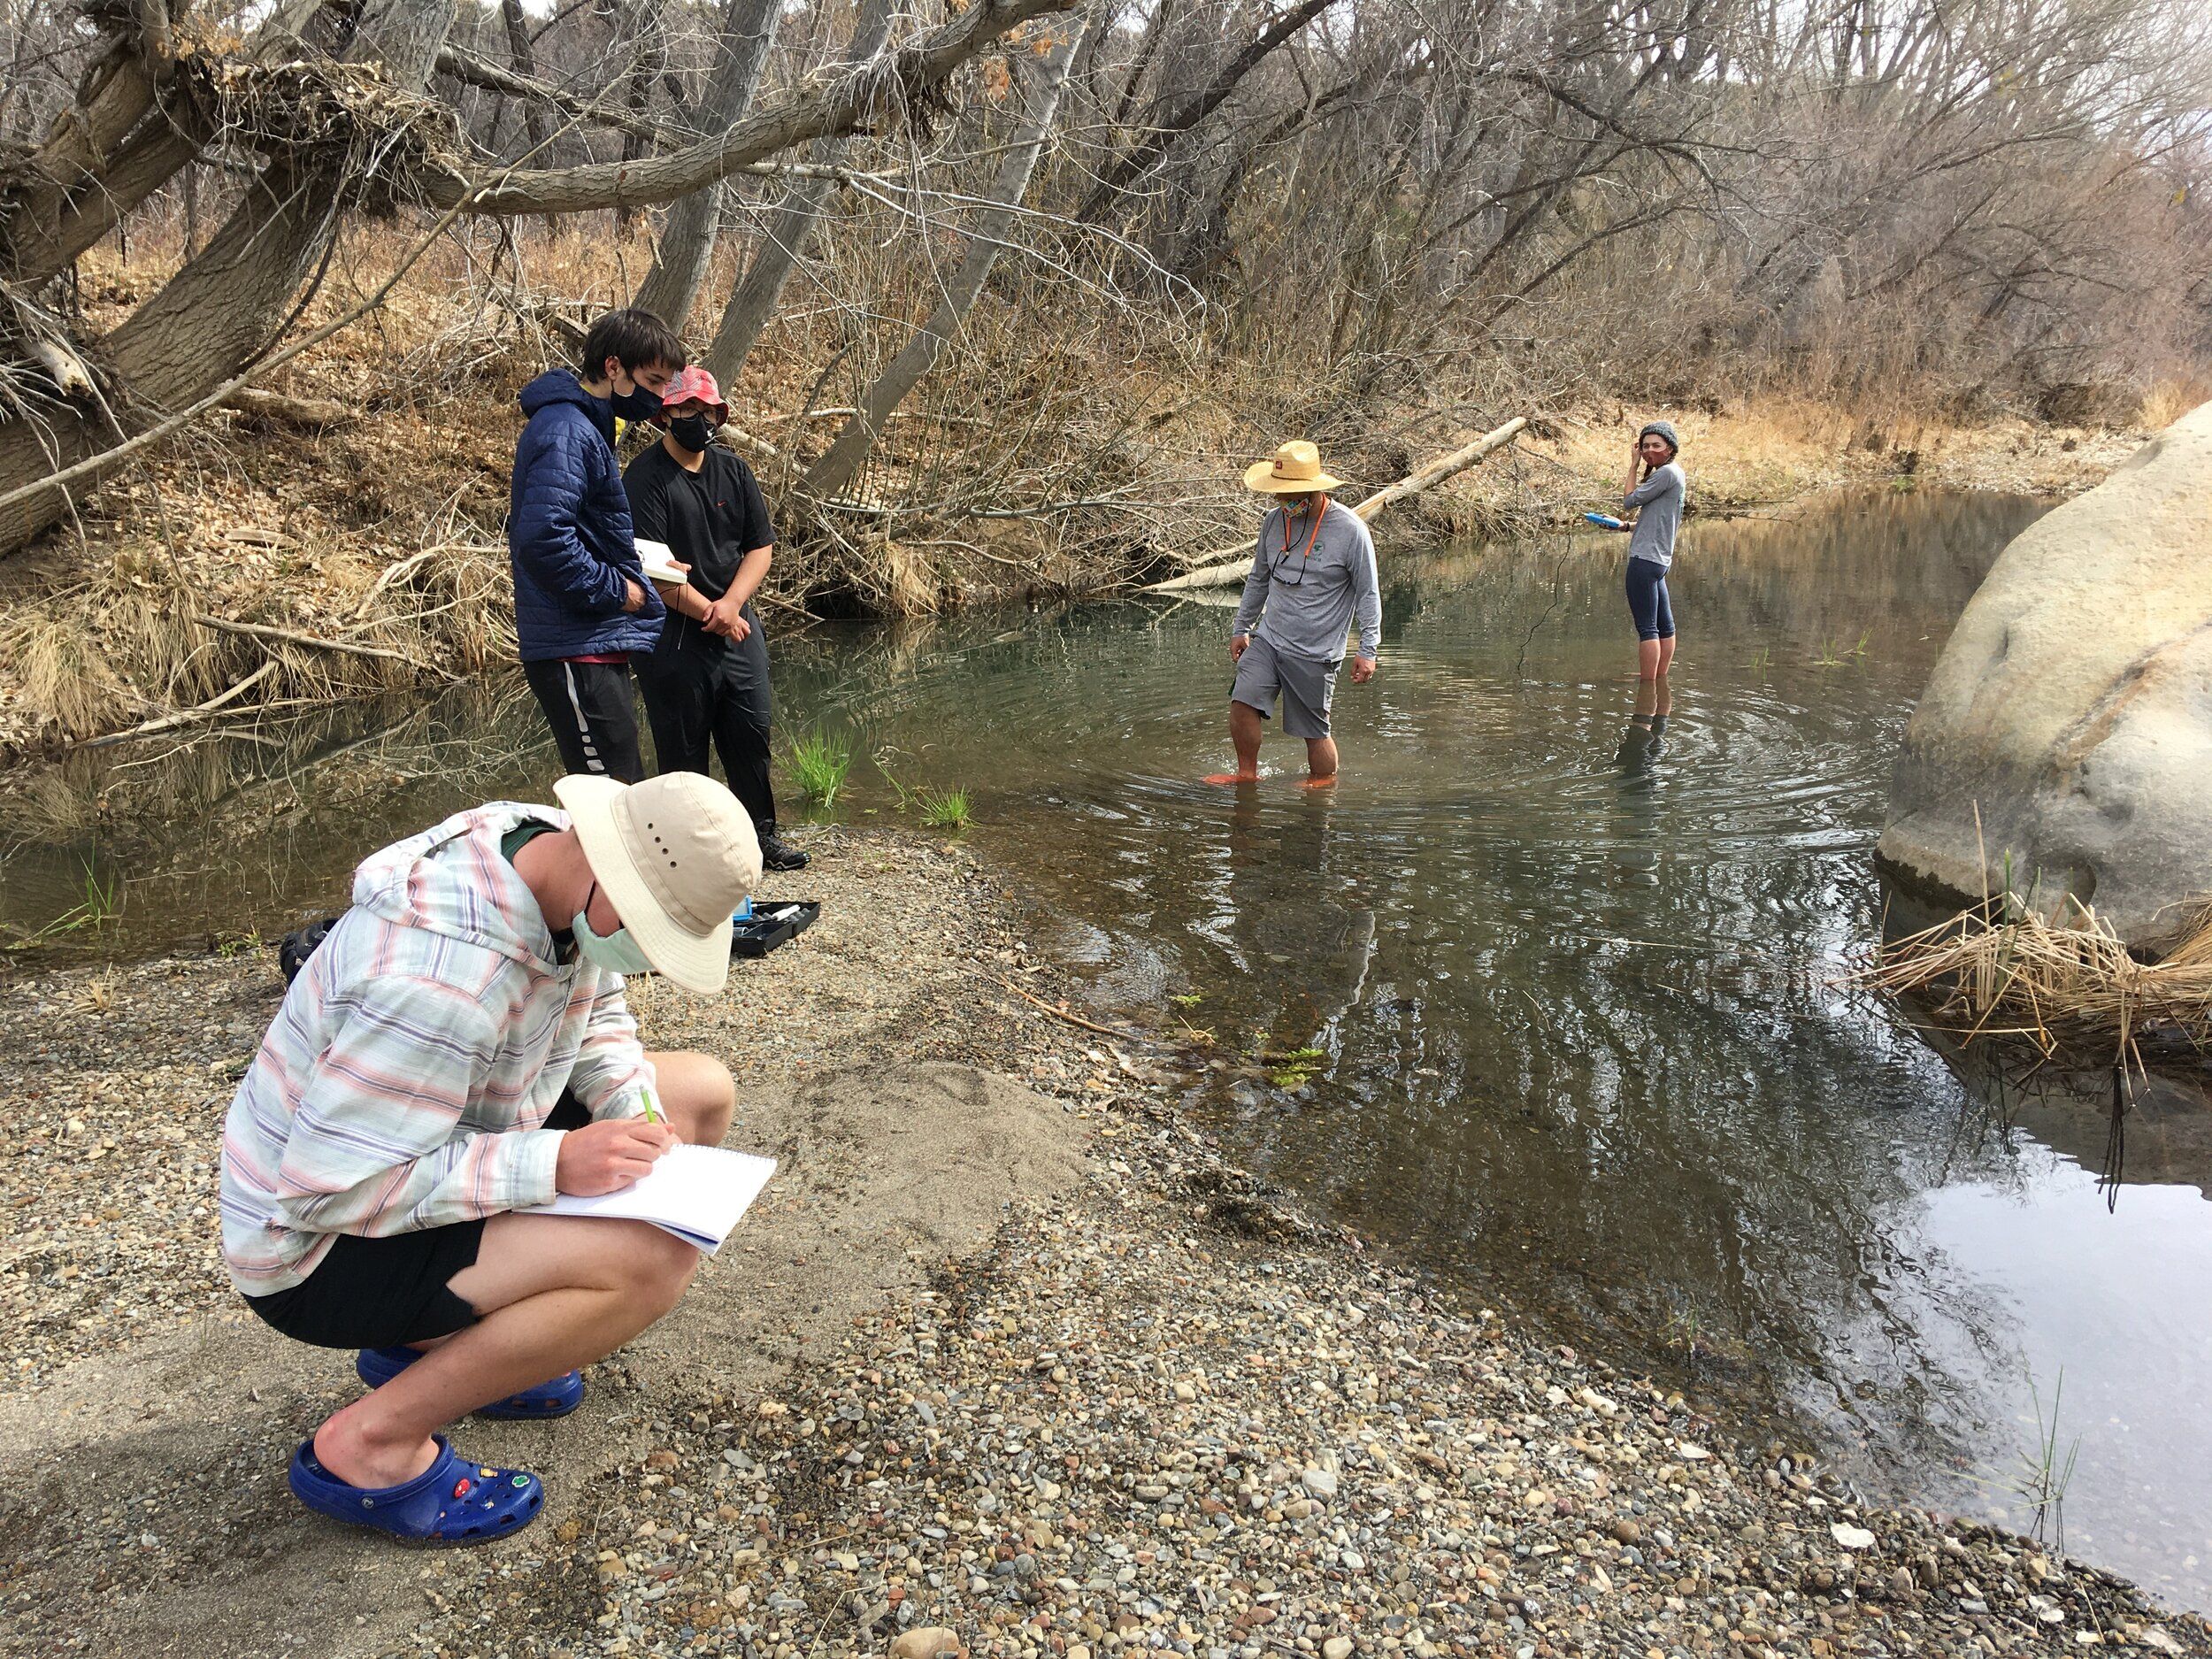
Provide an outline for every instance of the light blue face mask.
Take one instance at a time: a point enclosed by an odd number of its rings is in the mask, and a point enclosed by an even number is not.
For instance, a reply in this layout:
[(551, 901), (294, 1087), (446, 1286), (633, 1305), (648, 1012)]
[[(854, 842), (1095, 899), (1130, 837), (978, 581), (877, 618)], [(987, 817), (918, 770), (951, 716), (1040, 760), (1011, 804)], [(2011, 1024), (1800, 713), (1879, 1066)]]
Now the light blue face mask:
[(580, 956), (602, 970), (623, 975), (641, 974), (651, 971), (651, 964), (625, 927), (618, 927), (612, 935), (602, 937), (592, 929), (587, 917), (598, 884), (595, 881), (584, 904), (572, 919), (572, 932)]

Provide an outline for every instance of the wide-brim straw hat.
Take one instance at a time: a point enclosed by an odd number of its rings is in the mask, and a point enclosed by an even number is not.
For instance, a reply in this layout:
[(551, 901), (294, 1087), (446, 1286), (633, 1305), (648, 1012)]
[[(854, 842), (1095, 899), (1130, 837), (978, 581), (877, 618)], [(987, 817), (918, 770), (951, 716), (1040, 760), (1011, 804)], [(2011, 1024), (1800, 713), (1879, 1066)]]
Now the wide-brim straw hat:
[(679, 771), (630, 786), (603, 776), (572, 774), (557, 781), (554, 793), (569, 816), (592, 872), (620, 917), (622, 925), (656, 971), (687, 990), (710, 995), (722, 989), (728, 972), (734, 909), (758, 886), (764, 864), (751, 818), (724, 785), (703, 774)]
[(1248, 488), (1256, 492), (1278, 495), (1294, 495), (1331, 491), (1341, 487), (1342, 480), (1323, 469), (1317, 445), (1301, 439), (1283, 443), (1270, 460), (1257, 463), (1247, 469), (1242, 476)]

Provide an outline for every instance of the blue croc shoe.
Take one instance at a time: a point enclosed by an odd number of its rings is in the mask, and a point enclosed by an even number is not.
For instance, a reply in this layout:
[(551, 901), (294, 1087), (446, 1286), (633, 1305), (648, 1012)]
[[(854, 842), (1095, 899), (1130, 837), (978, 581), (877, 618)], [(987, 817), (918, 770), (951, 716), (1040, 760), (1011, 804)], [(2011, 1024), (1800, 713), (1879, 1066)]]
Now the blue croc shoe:
[[(562, 1417), (576, 1409), (583, 1401), (584, 1383), (580, 1371), (572, 1370), (551, 1380), (477, 1409), (475, 1416), (500, 1419), (534, 1419)], [(372, 1388), (382, 1386), (423, 1356), (421, 1351), (402, 1346), (361, 1350), (357, 1357), (356, 1372)]]
[(379, 1489), (357, 1487), (334, 1476), (319, 1463), (311, 1439), (301, 1445), (291, 1461), (288, 1479), (291, 1491), (307, 1508), (338, 1520), (386, 1532), (403, 1540), (436, 1546), (459, 1547), (482, 1544), (520, 1531), (537, 1517), (543, 1505), (543, 1486), (534, 1474), (475, 1464), (457, 1455), (445, 1438), (437, 1436), (438, 1457), (426, 1472), (399, 1486)]

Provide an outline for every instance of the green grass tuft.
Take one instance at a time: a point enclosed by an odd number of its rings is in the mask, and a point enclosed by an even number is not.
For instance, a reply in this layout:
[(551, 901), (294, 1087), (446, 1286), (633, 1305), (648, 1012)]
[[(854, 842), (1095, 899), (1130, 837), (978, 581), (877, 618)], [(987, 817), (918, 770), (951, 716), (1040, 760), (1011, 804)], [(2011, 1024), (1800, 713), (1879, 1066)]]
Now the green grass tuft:
[(2061, 1449), (2060, 1409), (2062, 1399), (2063, 1371), (2060, 1370), (2047, 1420), (2041, 1405), (2039, 1392), (2031, 1371), (2028, 1382), (2035, 1415), (2036, 1436), (2032, 1448), (2022, 1454), (2013, 1489), (2032, 1509), (2033, 1517), (2032, 1536), (2039, 1542), (2047, 1541), (2047, 1532), (2055, 1526), (2057, 1547), (2064, 1548), (2063, 1502), (2076, 1467), (2080, 1444), (2078, 1435)]
[(790, 763), (797, 776), (802, 796), (825, 809), (832, 807), (845, 786), (853, 757), (850, 741), (838, 734), (813, 730), (795, 741), (789, 747)]
[(76, 933), (104, 928), (116, 920), (121, 910), (118, 880), (112, 876), (102, 877), (94, 863), (83, 860), (80, 902), (35, 932), (19, 935), (16, 942), (20, 946), (32, 947), (50, 942)]
[(915, 792), (912, 798), (925, 825), (930, 828), (956, 830), (967, 828), (972, 818), (970, 796), (964, 788), (953, 787), (945, 789), (923, 788)]

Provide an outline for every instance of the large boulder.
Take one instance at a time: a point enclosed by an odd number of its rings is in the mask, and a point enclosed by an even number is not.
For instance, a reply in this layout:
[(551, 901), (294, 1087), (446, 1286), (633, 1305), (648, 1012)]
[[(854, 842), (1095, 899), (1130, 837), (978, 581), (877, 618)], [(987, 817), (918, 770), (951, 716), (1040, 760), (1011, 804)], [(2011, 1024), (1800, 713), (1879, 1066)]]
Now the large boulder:
[(2205, 404), (2154, 438), (2096, 488), (2048, 513), (2006, 548), (1966, 609), (1939, 660), (1906, 733), (1878, 856), (1908, 878), (1968, 901), (2006, 887), (2047, 905), (2070, 894), (2093, 905), (2132, 949), (2156, 954), (2172, 947), (2187, 923), (2188, 901), (2212, 894), (2212, 404)]

